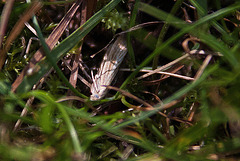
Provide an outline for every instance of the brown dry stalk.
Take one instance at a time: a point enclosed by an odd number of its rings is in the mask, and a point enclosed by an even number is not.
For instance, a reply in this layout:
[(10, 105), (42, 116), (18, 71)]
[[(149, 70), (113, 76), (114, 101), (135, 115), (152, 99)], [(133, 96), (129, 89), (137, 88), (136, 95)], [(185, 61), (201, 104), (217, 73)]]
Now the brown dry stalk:
[(139, 98), (128, 92), (123, 90), (116, 87), (110, 86), (106, 86), (106, 88), (121, 92), (121, 94), (130, 98), (142, 104), (147, 107), (152, 107), (153, 109), (152, 105), (151, 105), (148, 103)]
[[(28, 111), (27, 107), (31, 106), (35, 98), (36, 97), (30, 97), (27, 101), (27, 102), (24, 108), (21, 113), (20, 117), (22, 117), (26, 116)], [(14, 126), (13, 131), (14, 132), (21, 126), (22, 122), (22, 120), (20, 119), (18, 119)]]
[(194, 43), (195, 45), (196, 42), (200, 42), (200, 39), (199, 39), (195, 37), (191, 37), (186, 39), (182, 42), (182, 46), (184, 50), (184, 51), (189, 53), (190, 51), (189, 46), (188, 45), (190, 41)]
[[(79, 60), (81, 57), (82, 43), (80, 47), (79, 47), (77, 52), (78, 52), (74, 57), (72, 68), (69, 80), (69, 82), (75, 89), (76, 87), (78, 72), (78, 68), (79, 68), (78, 64), (80, 63)], [(81, 19), (80, 26), (84, 24), (86, 22), (87, 18), (87, 3), (88, 3), (87, 1), (83, 1), (82, 4), (81, 15)], [(72, 95), (72, 91), (69, 89), (67, 93), (67, 95)]]
[[(27, 107), (30, 107), (32, 104), (35, 98), (36, 97), (30, 97), (27, 101), (27, 102), (24, 108), (21, 113), (20, 117), (22, 117), (26, 116), (28, 111)], [(33, 90), (37, 90), (41, 88), (43, 83), (44, 83), (46, 78), (48, 74), (52, 72), (53, 68), (51, 69), (49, 69), (51, 70), (47, 72), (41, 80), (40, 78), (40, 81), (36, 84), (33, 86)], [(22, 122), (21, 118), (20, 120), (19, 118), (15, 124), (14, 129), (13, 127), (13, 132), (14, 132), (21, 126)]]
[(188, 115), (188, 119), (186, 119), (190, 122), (192, 122), (197, 109), (197, 106), (195, 102), (193, 102), (190, 108), (190, 110)]
[(205, 68), (206, 68), (210, 61), (212, 57), (212, 55), (207, 55), (207, 56), (203, 62), (203, 63), (197, 72), (194, 78), (195, 79), (194, 82), (199, 79), (203, 72)]
[(7, 26), (8, 22), (12, 9), (14, 2), (14, 0), (7, 0), (6, 4), (4, 6), (3, 11), (1, 16), (0, 29), (0, 49), (2, 46), (3, 41)]
[[(167, 72), (159, 71), (154, 74), (160, 74), (165, 75), (169, 77), (169, 76), (176, 77), (182, 79), (189, 80), (193, 81), (195, 79), (191, 77), (190, 77), (177, 74), (174, 73), (176, 72)], [(147, 73), (152, 72), (152, 70), (144, 69), (142, 69), (138, 72), (146, 72)], [(128, 68), (121, 68), (120, 71), (134, 71), (134, 69), (132, 70)]]
[[(78, 74), (77, 77), (79, 80), (80, 78), (80, 81), (90, 88), (91, 88), (91, 85), (88, 81)], [(62, 60), (62, 61), (71, 72), (72, 70), (68, 62), (63, 59)]]

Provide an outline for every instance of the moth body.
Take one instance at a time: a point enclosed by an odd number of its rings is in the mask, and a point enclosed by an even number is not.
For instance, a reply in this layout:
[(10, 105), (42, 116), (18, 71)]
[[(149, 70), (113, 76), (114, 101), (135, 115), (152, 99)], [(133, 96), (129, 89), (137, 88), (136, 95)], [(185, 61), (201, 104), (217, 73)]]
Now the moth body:
[(104, 86), (107, 86), (111, 84), (118, 71), (118, 69), (124, 58), (127, 52), (127, 45), (124, 36), (118, 36), (118, 37), (115, 41), (107, 50), (104, 56), (99, 69), (96, 75), (94, 77), (92, 73), (93, 82), (91, 87), (91, 91), (92, 95), (90, 96), (90, 100), (94, 101), (102, 99), (107, 93), (108, 91), (106, 87)]

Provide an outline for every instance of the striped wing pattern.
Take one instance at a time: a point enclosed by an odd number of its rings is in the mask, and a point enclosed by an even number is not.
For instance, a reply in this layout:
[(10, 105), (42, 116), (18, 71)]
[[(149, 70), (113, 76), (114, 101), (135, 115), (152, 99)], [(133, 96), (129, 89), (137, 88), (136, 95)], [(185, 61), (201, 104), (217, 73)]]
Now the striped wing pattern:
[(102, 99), (107, 93), (107, 88), (103, 86), (103, 85), (107, 86), (111, 84), (118, 71), (118, 69), (124, 58), (127, 52), (127, 46), (126, 42), (125, 37), (121, 35), (122, 36), (118, 36), (118, 37), (115, 41), (108, 49), (104, 56), (99, 69), (97, 73), (94, 77), (93, 79), (93, 83), (91, 87), (91, 91), (92, 95), (90, 96), (90, 100), (94, 101)]

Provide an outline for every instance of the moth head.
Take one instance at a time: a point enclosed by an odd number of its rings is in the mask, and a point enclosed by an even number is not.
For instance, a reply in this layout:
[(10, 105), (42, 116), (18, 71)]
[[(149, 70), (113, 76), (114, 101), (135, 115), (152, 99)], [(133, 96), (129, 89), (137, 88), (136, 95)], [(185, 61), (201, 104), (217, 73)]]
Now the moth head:
[(100, 96), (97, 94), (92, 94), (90, 97), (91, 102), (92, 101), (96, 101), (100, 99)]
[(98, 91), (94, 90), (90, 91), (92, 92), (92, 96), (91, 94), (90, 99), (92, 101), (96, 101), (101, 99), (104, 98), (104, 97), (107, 93), (107, 88), (105, 86), (101, 86)]

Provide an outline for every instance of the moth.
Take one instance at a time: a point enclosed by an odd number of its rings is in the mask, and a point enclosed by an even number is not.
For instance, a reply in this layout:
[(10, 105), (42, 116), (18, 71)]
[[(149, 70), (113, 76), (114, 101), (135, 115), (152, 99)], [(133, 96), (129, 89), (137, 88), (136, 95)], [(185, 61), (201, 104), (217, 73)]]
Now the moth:
[(108, 91), (109, 90), (105, 87), (111, 84), (117, 73), (120, 65), (122, 62), (127, 52), (127, 44), (124, 35), (121, 35), (117, 37), (114, 43), (109, 46), (104, 56), (98, 71), (96, 75), (94, 76), (93, 77), (93, 73), (91, 73), (93, 82), (90, 88), (91, 92), (90, 100), (95, 101), (102, 99), (107, 93)]

